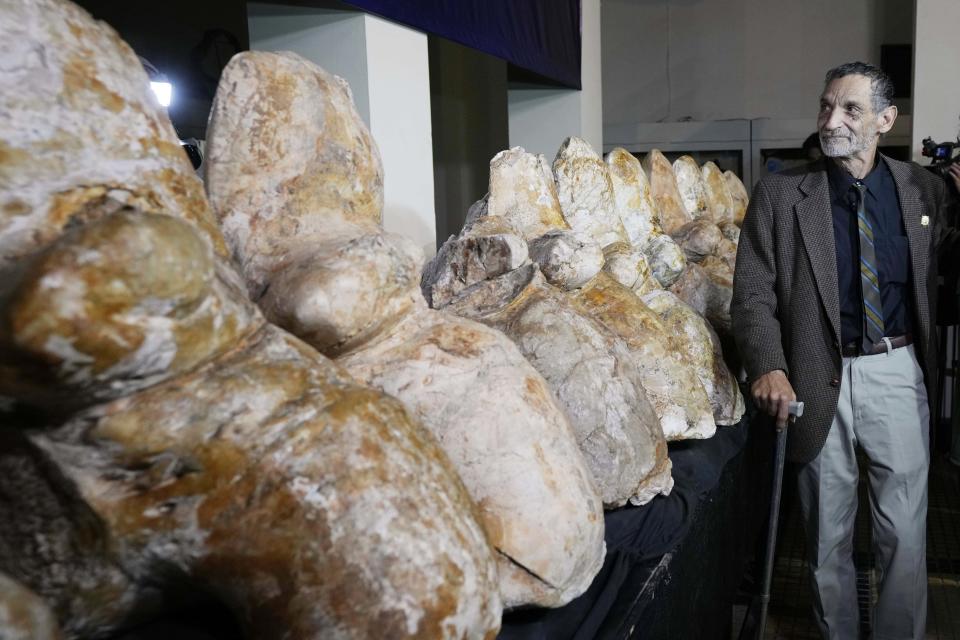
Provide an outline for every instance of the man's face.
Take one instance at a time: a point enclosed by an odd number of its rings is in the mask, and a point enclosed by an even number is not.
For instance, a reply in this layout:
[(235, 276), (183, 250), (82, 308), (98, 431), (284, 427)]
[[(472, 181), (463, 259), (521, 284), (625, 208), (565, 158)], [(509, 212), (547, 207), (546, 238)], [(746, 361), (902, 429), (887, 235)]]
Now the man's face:
[[(854, 156), (876, 148), (880, 134), (891, 129), (895, 115), (895, 109), (889, 108), (880, 113), (875, 113), (871, 99), (872, 91), (871, 80), (865, 76), (853, 74), (832, 80), (826, 87), (821, 97), (818, 119), (818, 130), (824, 156), (844, 158)], [(888, 112), (892, 110), (892, 117)]]

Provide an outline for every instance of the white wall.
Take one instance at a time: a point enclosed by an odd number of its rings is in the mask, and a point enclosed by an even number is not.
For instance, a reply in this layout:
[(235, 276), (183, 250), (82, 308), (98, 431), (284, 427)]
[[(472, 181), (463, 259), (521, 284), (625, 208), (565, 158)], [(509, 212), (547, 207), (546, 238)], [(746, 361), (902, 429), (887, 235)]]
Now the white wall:
[(581, 85), (580, 136), (594, 147), (599, 153), (603, 150), (603, 128), (602, 25), (601, 0), (582, 0), (581, 5)]
[(521, 146), (528, 152), (544, 154), (549, 162), (553, 159), (560, 145), (566, 137), (581, 134), (580, 110), (581, 102), (578, 92), (564, 89), (526, 88), (522, 89), (510, 88), (508, 92), (509, 140), (510, 147)]
[[(605, 125), (690, 119), (700, 121), (745, 118), (799, 119), (814, 116), (824, 74), (832, 66), (855, 59), (878, 63), (880, 43), (910, 43), (914, 37), (910, 30), (914, 0), (603, 0), (603, 104)], [(943, 3), (960, 4), (957, 0), (934, 0)]]
[(385, 229), (406, 235), (422, 247), (427, 257), (434, 254), (436, 245), (427, 35), (361, 12), (250, 3), (247, 7), (251, 49), (293, 51), (347, 80), (351, 87), (358, 110), (368, 125), (380, 151), (385, 173), (383, 223)]
[(436, 252), (436, 231), (433, 175), (433, 160), (427, 36), (421, 33), (368, 14), (365, 18), (366, 30), (366, 52), (368, 63), (368, 90), (370, 97), (371, 132), (380, 149), (385, 172), (384, 228), (413, 239), (421, 246), (428, 257)]
[(603, 148), (603, 79), (602, 72), (601, 7), (600, 0), (583, 0), (581, 6), (581, 90), (535, 87), (511, 88), (508, 92), (509, 136), (511, 146), (521, 146), (530, 152), (544, 154), (551, 162), (562, 141), (569, 136), (579, 136), (591, 144), (599, 154)]
[(960, 27), (960, 0), (917, 0), (914, 66), (914, 103), (913, 132), (911, 149), (913, 160), (928, 165), (929, 159), (920, 159), (921, 140), (928, 135), (938, 142), (953, 141), (957, 139), (960, 110)]

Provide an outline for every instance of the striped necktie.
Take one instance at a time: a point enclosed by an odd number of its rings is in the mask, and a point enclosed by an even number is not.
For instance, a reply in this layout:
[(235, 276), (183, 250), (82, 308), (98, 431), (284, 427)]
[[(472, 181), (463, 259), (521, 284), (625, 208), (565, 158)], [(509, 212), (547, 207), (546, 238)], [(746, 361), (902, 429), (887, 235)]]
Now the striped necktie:
[(864, 183), (858, 181), (853, 184), (858, 193), (857, 213), (859, 233), (861, 286), (864, 318), (863, 349), (865, 353), (870, 351), (874, 344), (880, 341), (884, 335), (883, 308), (879, 285), (876, 254), (874, 244), (873, 228), (866, 215), (865, 201), (866, 187)]

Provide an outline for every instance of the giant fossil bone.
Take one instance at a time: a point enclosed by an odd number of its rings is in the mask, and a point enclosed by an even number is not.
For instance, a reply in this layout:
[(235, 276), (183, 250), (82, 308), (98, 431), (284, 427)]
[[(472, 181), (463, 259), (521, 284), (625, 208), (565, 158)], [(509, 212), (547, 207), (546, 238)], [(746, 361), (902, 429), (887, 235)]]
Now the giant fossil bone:
[(427, 308), (418, 287), (422, 258), (408, 240), (380, 229), (382, 170), (375, 144), (356, 111), (346, 82), (294, 54), (250, 52), (237, 55), (224, 71), (214, 104), (208, 142), (207, 189), (228, 241), (242, 267), (250, 292), (267, 316), (338, 360), (355, 377), (394, 394), (439, 439), (480, 508), (480, 517), (499, 556), (501, 590), (507, 607), (528, 604), (559, 606), (585, 590), (603, 563), (601, 502), (566, 419), (544, 381), (504, 335), (486, 326)]
[[(197, 180), (168, 121), (152, 99), (139, 60), (114, 32), (68, 2), (4, 0), (0, 5), (0, 248), (0, 393), (32, 411), (4, 416), (0, 454), (0, 569), (44, 599), (68, 637), (97, 637), (159, 610), (165, 593), (201, 590), (221, 598), (251, 637), (312, 638), (494, 636), (501, 610), (492, 553), (470, 500), (444, 454), (398, 402), (349, 378), (341, 369), (295, 338), (263, 320), (227, 261), (228, 252)], [(0, 608), (16, 605), (16, 591), (2, 588)]]

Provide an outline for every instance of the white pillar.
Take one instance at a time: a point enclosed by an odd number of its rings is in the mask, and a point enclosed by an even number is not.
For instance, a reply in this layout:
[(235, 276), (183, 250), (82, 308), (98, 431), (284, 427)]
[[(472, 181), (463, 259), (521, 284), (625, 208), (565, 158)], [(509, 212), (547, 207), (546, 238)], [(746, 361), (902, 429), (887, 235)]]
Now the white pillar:
[(532, 87), (516, 88), (508, 90), (509, 138), (511, 146), (522, 146), (529, 152), (542, 153), (551, 161), (563, 140), (570, 136), (578, 136), (590, 143), (598, 153), (603, 153), (600, 0), (583, 0), (581, 4), (581, 90)]
[(956, 73), (960, 66), (960, 39), (957, 34), (957, 28), (960, 24), (960, 0), (917, 0), (914, 44), (912, 141), (911, 148), (912, 160), (928, 165), (929, 159), (921, 157), (921, 140), (928, 136), (939, 142), (956, 141), (960, 114), (960, 76)]
[(385, 229), (405, 235), (421, 246), (428, 257), (435, 253), (436, 237), (433, 178), (433, 159), (427, 38), (425, 34), (361, 12), (253, 3), (247, 5), (251, 49), (276, 51), (285, 50), (297, 53), (349, 81), (359, 113), (368, 125), (380, 151), (385, 172), (383, 221)]

